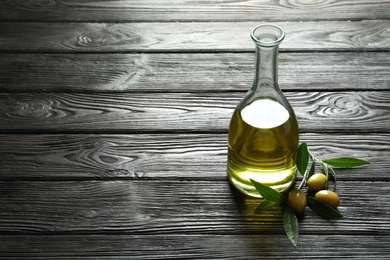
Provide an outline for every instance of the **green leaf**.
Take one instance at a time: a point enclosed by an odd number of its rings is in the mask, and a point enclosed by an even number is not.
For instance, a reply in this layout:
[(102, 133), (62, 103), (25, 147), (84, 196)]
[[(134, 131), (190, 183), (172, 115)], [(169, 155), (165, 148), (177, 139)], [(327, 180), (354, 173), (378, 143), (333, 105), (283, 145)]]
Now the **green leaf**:
[(334, 169), (330, 167), (329, 169), (332, 176), (334, 180), (334, 184), (333, 191), (336, 191), (337, 181), (336, 177), (336, 173)]
[(329, 184), (329, 168), (327, 164), (322, 162), (321, 160), (321, 163), (320, 163), (323, 168), (325, 176), (326, 176), (326, 181), (325, 188), (327, 191)]
[(298, 227), (298, 221), (296, 216), (293, 210), (288, 206), (285, 211), (283, 221), (284, 230), (287, 236), (291, 242), (294, 246), (295, 247), (297, 247), (298, 237), (299, 232)]
[(332, 166), (340, 168), (350, 168), (364, 165), (368, 164), (372, 164), (369, 161), (361, 160), (362, 159), (343, 157), (339, 157), (341, 158), (333, 158), (325, 160), (322, 161)]
[(307, 144), (304, 142), (298, 147), (297, 160), (297, 167), (302, 176), (305, 174), (308, 165), (309, 159), (309, 152), (307, 148)]
[(280, 204), (286, 201), (286, 199), (284, 195), (278, 191), (274, 190), (274, 189), (264, 185), (258, 182), (251, 179), (250, 179), (252, 183), (261, 196), (266, 200), (267, 200)]
[(314, 176), (315, 170), (315, 162), (313, 161), (311, 166), (310, 169), (309, 173), (307, 178), (310, 178), (313, 174)]
[(280, 204), (272, 201), (266, 200), (263, 201), (263, 202), (259, 204), (255, 210), (255, 213), (259, 213), (259, 212), (268, 210), (274, 207), (275, 206), (279, 205)]
[(320, 216), (326, 219), (339, 219), (343, 217), (343, 216), (340, 212), (328, 205), (320, 201), (313, 197), (309, 196), (307, 196), (307, 204), (311, 210), (312, 210)]

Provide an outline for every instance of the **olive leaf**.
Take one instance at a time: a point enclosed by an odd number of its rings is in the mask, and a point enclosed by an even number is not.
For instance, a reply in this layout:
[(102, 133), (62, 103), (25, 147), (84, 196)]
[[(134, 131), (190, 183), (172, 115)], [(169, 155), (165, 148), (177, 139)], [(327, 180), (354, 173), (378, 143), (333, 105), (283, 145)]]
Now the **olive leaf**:
[(315, 162), (313, 161), (309, 171), (308, 177), (306, 178), (310, 178), (313, 174), (314, 176), (315, 170)]
[(273, 208), (273, 207), (278, 205), (280, 204), (269, 200), (265, 200), (257, 206), (255, 210), (255, 213), (259, 213), (259, 212), (267, 210)]
[(270, 187), (264, 185), (252, 179), (250, 179), (252, 183), (261, 196), (266, 200), (281, 204), (282, 203), (286, 201), (286, 197), (281, 193), (278, 191), (277, 191)]
[(364, 165), (368, 164), (372, 164), (369, 162), (361, 159), (344, 157), (339, 157), (341, 158), (333, 158), (325, 160), (323, 160), (323, 162), (335, 167), (342, 168), (350, 168)]
[(291, 242), (294, 246), (295, 247), (297, 247), (298, 237), (299, 232), (298, 225), (298, 221), (296, 216), (294, 212), (289, 205), (287, 207), (284, 214), (283, 221), (284, 230), (287, 236)]
[[(334, 184), (333, 191), (336, 191), (337, 183), (336, 174), (335, 170), (331, 167), (329, 167), (329, 169), (334, 181)], [(327, 181), (328, 183), (328, 180)]]
[(343, 216), (340, 212), (328, 205), (320, 201), (313, 197), (309, 196), (307, 196), (307, 204), (311, 210), (312, 210), (320, 216), (324, 218), (325, 219), (338, 219), (343, 218)]
[(309, 159), (309, 152), (307, 146), (308, 145), (304, 142), (298, 147), (297, 158), (297, 167), (302, 176), (304, 176), (305, 173), (308, 165)]

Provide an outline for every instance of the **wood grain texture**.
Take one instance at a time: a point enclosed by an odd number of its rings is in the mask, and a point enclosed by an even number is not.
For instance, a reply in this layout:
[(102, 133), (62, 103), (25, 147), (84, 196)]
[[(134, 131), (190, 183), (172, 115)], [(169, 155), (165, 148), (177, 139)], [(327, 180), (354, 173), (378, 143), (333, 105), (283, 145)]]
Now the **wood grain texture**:
[[(251, 234), (255, 235), (284, 234), (282, 223), (283, 210), (279, 207), (255, 215), (254, 210), (261, 201), (240, 194), (231, 187), (226, 179), (222, 181), (181, 180), (163, 181), (118, 180), (114, 181), (51, 181), (47, 182), (33, 181), (0, 181), (0, 191), (1, 211), (0, 218), (0, 233), (38, 233), (75, 234), (79, 233), (96, 234), (101, 233), (114, 234), (118, 232), (141, 235), (172, 234)], [(338, 181), (338, 193), (342, 201), (338, 209), (345, 215), (343, 219), (335, 221), (324, 220), (309, 209), (305, 210), (305, 218), (299, 224), (301, 234), (356, 235), (388, 235), (390, 220), (385, 209), (390, 206), (390, 187), (387, 182), (375, 181)]]
[[(252, 83), (254, 71), (254, 52), (248, 53), (209, 53), (195, 54), (191, 53), (129, 54), (17, 54), (0, 54), (0, 87), (1, 91), (18, 92), (94, 92), (98, 91), (113, 92), (166, 92), (245, 91), (249, 89)], [(279, 57), (279, 83), (281, 88), (285, 90), (304, 90), (302, 91), (351, 89), (358, 90), (390, 90), (390, 55), (385, 52), (369, 52), (357, 53), (353, 52), (327, 53), (281, 53)]]
[(211, 1), (193, 1), (189, 0), (175, 1), (171, 0), (125, 1), (61, 1), (57, 0), (45, 1), (33, 0), (25, 1), (16, 0), (12, 1), (1, 1), (0, 16), (3, 20), (74, 21), (93, 21), (97, 20), (112, 21), (219, 21), (232, 20), (236, 21), (259, 20), (275, 21), (286, 20), (330, 20), (389, 19), (389, 1), (353, 1), (349, 0), (331, 1), (324, 0), (306, 1), (288, 0), (284, 1), (258, 0), (247, 1), (239, 0)]
[[(81, 52), (181, 52), (222, 51), (244, 51), (253, 50), (254, 45), (249, 36), (249, 31), (259, 23), (257, 22), (226, 22), (204, 23), (198, 22), (188, 23), (42, 23), (5, 22), (0, 24), (0, 51), (5, 52), (66, 52), (70, 53)], [(281, 22), (277, 24), (286, 30), (286, 37), (281, 46), (281, 51), (326, 51), (339, 50), (358, 51), (367, 50), (386, 51), (390, 50), (390, 24), (386, 21), (376, 20), (352, 21), (351, 22), (339, 21), (297, 22)]]
[[(226, 132), (234, 109), (244, 93), (235, 93), (158, 93), (134, 94), (130, 93), (108, 94), (97, 93), (93, 95), (78, 93), (0, 93), (0, 132), (30, 132), (49, 133), (58, 132), (118, 133), (143, 132), (182, 132), (195, 131)], [(374, 131), (383, 132), (388, 132), (390, 119), (389, 110), (390, 91), (352, 92), (291, 92), (286, 94), (296, 113), (302, 132), (313, 131), (370, 132)]]
[[(44, 180), (116, 179), (149, 179), (153, 178), (162, 179), (195, 179), (226, 180), (227, 140), (227, 134), (159, 134), (141, 135), (136, 135), (0, 135), (0, 180), (21, 180), (25, 179)], [(390, 169), (390, 134), (364, 134), (360, 135), (348, 134), (343, 135), (327, 134), (300, 134), (300, 141), (308, 143), (311, 151), (319, 158), (325, 159), (337, 157), (354, 157), (371, 161), (372, 165), (350, 169), (338, 169), (338, 180), (360, 180), (364, 181), (377, 180), (390, 181), (389, 173)]]
[[(201, 0), (164, 0), (132, 1), (106, 0), (0, 0), (0, 259), (318, 259), (389, 259), (390, 157), (390, 44), (390, 0), (318, 0), (314, 1), (294, 0)], [(227, 129), (233, 110), (253, 81), (254, 46), (248, 34), (255, 25), (264, 22), (276, 23), (286, 30), (286, 38), (280, 48), (279, 83), (296, 111), (301, 128), (300, 141), (308, 142), (311, 152), (323, 159), (333, 157), (356, 157), (368, 160), (374, 164), (352, 169), (337, 169), (338, 183), (337, 191), (341, 198), (339, 209), (346, 217), (336, 221), (323, 220), (308, 209), (299, 221), (300, 236), (297, 249), (293, 248), (283, 231), (281, 207), (258, 214), (253, 213), (260, 200), (244, 196), (229, 185), (226, 175)]]
[(256, 235), (241, 234), (237, 235), (229, 234), (224, 235), (204, 234), (199, 235), (177, 234), (151, 235), (136, 235), (117, 234), (113, 235), (0, 235), (0, 257), (40, 258), (61, 259), (101, 259), (126, 259), (130, 258), (139, 259), (284, 259), (339, 259), (344, 258), (377, 259), (386, 259), (390, 251), (388, 246), (390, 239), (389, 235), (346, 235), (342, 236), (326, 235), (309, 235), (303, 234), (299, 237), (298, 248), (294, 249), (286, 237), (280, 234)]

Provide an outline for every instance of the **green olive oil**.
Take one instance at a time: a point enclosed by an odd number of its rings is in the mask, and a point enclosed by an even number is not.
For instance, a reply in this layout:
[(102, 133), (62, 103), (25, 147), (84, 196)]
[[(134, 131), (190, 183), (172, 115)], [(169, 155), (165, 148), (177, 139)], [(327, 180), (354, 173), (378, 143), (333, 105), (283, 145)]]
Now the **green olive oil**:
[(234, 112), (229, 126), (228, 149), (228, 177), (231, 183), (240, 191), (251, 196), (260, 197), (260, 195), (252, 185), (250, 179), (252, 179), (280, 191), (286, 190), (292, 186), (295, 181), (296, 159), (299, 135), (298, 124), (294, 114), (289, 112), (285, 107), (276, 101), (271, 99), (257, 99), (240, 110), (237, 107)]

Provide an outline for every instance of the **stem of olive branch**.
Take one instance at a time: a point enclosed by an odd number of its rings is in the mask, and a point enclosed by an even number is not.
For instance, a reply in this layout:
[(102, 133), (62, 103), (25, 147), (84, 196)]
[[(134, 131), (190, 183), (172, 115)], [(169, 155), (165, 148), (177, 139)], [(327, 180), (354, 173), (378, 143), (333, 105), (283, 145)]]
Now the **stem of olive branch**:
[[(326, 184), (325, 186), (327, 190), (328, 188), (328, 182), (329, 170), (331, 170), (333, 174), (334, 180), (334, 186), (333, 191), (337, 190), (336, 189), (336, 174), (333, 168), (331, 167), (329, 167), (329, 165), (325, 163), (321, 160), (313, 155), (309, 149), (308, 147), (307, 150), (309, 154), (309, 155), (313, 161), (313, 163), (317, 162), (318, 163), (321, 165), (324, 170), (324, 171), (326, 178)], [(307, 180), (307, 177), (310, 170), (306, 169), (305, 174), (304, 172), (303, 178), (298, 188), (299, 189), (301, 189), (305, 182), (306, 184)]]

